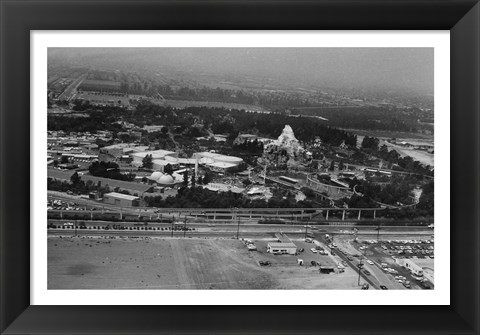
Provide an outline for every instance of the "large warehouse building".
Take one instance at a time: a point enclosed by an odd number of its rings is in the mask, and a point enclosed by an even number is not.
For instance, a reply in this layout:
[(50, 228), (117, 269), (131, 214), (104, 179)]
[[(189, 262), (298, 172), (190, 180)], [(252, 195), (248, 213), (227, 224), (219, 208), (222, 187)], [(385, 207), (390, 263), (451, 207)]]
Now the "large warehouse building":
[(103, 200), (104, 202), (110, 204), (123, 207), (135, 207), (139, 206), (140, 198), (135, 196), (127, 195), (120, 193), (113, 192), (105, 194), (104, 193)]
[(173, 157), (178, 157), (178, 154), (175, 152), (164, 150), (154, 150), (156, 151), (152, 151), (136, 152), (131, 154), (132, 159), (133, 157), (133, 162), (138, 163), (142, 163), (142, 161), (147, 155), (151, 155), (153, 160), (161, 160), (168, 156)]
[(215, 153), (207, 152), (201, 152), (194, 155), (196, 155), (198, 159), (200, 164), (209, 165), (207, 164), (221, 163), (225, 163), (233, 167), (233, 166), (237, 166), (244, 161), (242, 160), (244, 159), (237, 157), (233, 156), (229, 156)]

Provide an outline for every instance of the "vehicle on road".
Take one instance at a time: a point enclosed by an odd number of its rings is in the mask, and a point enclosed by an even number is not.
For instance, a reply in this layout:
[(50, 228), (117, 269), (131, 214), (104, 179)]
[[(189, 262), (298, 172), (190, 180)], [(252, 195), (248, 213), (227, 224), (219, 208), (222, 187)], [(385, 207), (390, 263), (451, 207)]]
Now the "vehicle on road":
[(317, 253), (317, 250), (314, 248), (309, 249), (314, 253)]
[(370, 260), (367, 259), (366, 262), (370, 265), (374, 265), (374, 262)]
[(365, 269), (363, 272), (367, 275), (371, 275), (371, 273), (367, 270)]
[(384, 285), (380, 285), (380, 288), (383, 290), (388, 290), (388, 288)]

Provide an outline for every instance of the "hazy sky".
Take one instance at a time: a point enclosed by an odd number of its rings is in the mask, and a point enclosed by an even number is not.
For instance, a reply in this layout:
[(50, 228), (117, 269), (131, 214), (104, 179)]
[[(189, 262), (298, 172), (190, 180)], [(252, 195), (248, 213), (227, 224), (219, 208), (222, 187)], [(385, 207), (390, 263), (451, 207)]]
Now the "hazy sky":
[(175, 70), (220, 74), (254, 75), (285, 80), (292, 79), (296, 81), (334, 87), (344, 87), (396, 89), (407, 89), (429, 94), (433, 93), (434, 52), (433, 48), (145, 48), (141, 49), (135, 48), (63, 48), (50, 50), (51, 59), (68, 58), (80, 65), (95, 66), (109, 65), (135, 68), (139, 66), (149, 68), (154, 71)]

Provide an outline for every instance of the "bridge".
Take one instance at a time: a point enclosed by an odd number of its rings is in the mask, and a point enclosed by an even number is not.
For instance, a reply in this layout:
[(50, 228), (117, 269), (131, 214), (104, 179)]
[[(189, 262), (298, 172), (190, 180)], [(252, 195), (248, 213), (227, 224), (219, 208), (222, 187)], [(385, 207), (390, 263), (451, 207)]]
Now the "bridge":
[(377, 211), (385, 210), (382, 208), (272, 208), (147, 208), (143, 207), (139, 208), (123, 208), (103, 207), (98, 210), (66, 210), (54, 209), (48, 210), (48, 217), (64, 219), (67, 218), (79, 218), (92, 220), (96, 217), (107, 215), (122, 220), (129, 216), (132, 217), (147, 218), (150, 220), (155, 220), (164, 218), (181, 219), (199, 219), (213, 222), (220, 221), (248, 221), (269, 220), (281, 220), (285, 222), (322, 221), (344, 221), (348, 219), (350, 221), (360, 221), (365, 213), (372, 214), (367, 218), (375, 220)]

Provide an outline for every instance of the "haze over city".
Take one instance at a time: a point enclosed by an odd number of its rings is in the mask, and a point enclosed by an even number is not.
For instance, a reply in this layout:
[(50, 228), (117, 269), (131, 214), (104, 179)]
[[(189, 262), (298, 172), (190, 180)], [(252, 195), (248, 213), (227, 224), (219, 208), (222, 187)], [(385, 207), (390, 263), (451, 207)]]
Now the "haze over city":
[(433, 48), (55, 48), (49, 50), (49, 61), (53, 63), (66, 61), (81, 66), (94, 67), (98, 66), (125, 69), (166, 72), (175, 71), (200, 74), (204, 73), (221, 76), (252, 76), (259, 78), (278, 80), (287, 80), (291, 83), (330, 87), (334, 88), (398, 90), (420, 94), (433, 94), (434, 54)]

